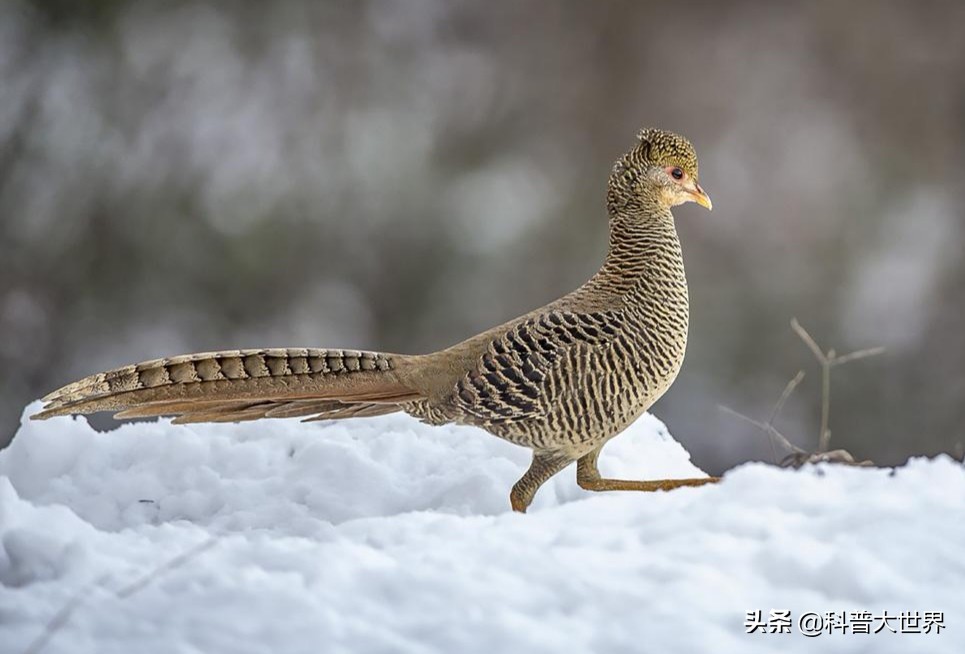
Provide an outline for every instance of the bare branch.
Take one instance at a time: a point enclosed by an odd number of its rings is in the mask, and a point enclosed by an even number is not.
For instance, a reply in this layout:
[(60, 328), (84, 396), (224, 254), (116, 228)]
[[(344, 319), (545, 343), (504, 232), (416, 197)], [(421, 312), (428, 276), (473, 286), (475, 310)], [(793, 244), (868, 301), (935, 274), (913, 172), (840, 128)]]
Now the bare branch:
[[(91, 589), (102, 584), (111, 575), (105, 574), (86, 586), (64, 604), (61, 608), (46, 624), (43, 632), (24, 650), (23, 654), (38, 654), (47, 644), (50, 640), (68, 621), (73, 613), (88, 597)], [(141, 590), (164, 573), (180, 566), (214, 545), (217, 541), (217, 537), (211, 537), (155, 568), (132, 583), (122, 588), (115, 593), (118, 598), (127, 598)]]
[(827, 359), (822, 365), (822, 402), (821, 421), (819, 437), (818, 453), (826, 452), (829, 446), (831, 433), (829, 425), (830, 403), (831, 366)]
[(777, 440), (784, 448), (793, 453), (805, 453), (805, 451), (791, 443), (784, 435), (771, 424), (758, 421), (751, 418), (724, 405), (718, 405), (719, 409), (758, 428), (770, 437)]
[(121, 598), (125, 598), (130, 596), (141, 590), (161, 575), (184, 564), (196, 556), (211, 548), (217, 541), (217, 537), (211, 537), (192, 548), (178, 555), (157, 567), (130, 584), (122, 588), (116, 592), (117, 597)]
[(828, 361), (828, 358), (808, 332), (800, 324), (796, 318), (792, 318), (791, 322), (791, 326), (801, 339), (814, 354), (817, 359), (822, 365), (826, 365)]
[(28, 645), (22, 654), (38, 654), (52, 638), (68, 621), (73, 613), (88, 597), (93, 588), (103, 583), (111, 575), (105, 574), (84, 586), (73, 595), (54, 615), (46, 624), (42, 633)]
[(875, 347), (857, 351), (844, 355), (833, 358), (830, 362), (832, 366), (836, 366), (841, 365), (862, 359), (878, 355), (885, 352), (886, 348), (882, 347)]
[(761, 430), (766, 431), (768, 426), (765, 423), (755, 420), (733, 409), (724, 405), (718, 405), (718, 409), (735, 417)]
[(778, 459), (774, 444), (774, 440), (783, 440), (786, 448), (790, 443), (773, 426), (783, 408), (783, 406), (789, 397), (804, 378), (805, 372), (800, 369), (793, 379), (788, 382), (778, 401), (773, 408), (766, 424), (769, 428), (767, 431), (773, 460), (777, 465)]
[(800, 324), (795, 317), (791, 319), (791, 327), (817, 358), (822, 370), (822, 389), (821, 418), (818, 442), (818, 452), (825, 452), (829, 446), (830, 436), (829, 423), (830, 401), (830, 369), (836, 353), (832, 348), (827, 354), (823, 353), (820, 347), (813, 338)]
[(830, 444), (831, 433), (829, 428), (831, 372), (831, 368), (882, 353), (885, 349), (881, 347), (870, 348), (839, 356), (833, 348), (824, 354), (819, 345), (794, 317), (791, 321), (791, 327), (816, 357), (821, 366), (822, 372), (821, 416), (818, 444), (818, 453), (827, 452)]
[(806, 375), (802, 369), (787, 384), (778, 401), (773, 408), (766, 422), (757, 421), (724, 406), (719, 408), (765, 432), (769, 436), (772, 453), (775, 459), (774, 440), (779, 441), (784, 447), (792, 452), (780, 465), (800, 465), (804, 463), (821, 461), (845, 463), (852, 465), (870, 465), (870, 462), (856, 463), (851, 455), (843, 450), (829, 451), (831, 435), (830, 426), (831, 371), (833, 367), (879, 354), (885, 350), (881, 347), (869, 348), (838, 356), (835, 349), (831, 348), (825, 354), (815, 340), (796, 318), (791, 318), (791, 327), (816, 358), (821, 368), (821, 417), (817, 452), (809, 453), (793, 445), (773, 426), (789, 397)]
[(806, 373), (802, 370), (799, 370), (795, 377), (788, 382), (778, 401), (775, 405), (767, 421), (767, 424), (773, 424), (779, 415), (786, 401), (804, 378)]
[(791, 443), (782, 433), (771, 425), (768, 425), (767, 433), (776, 439), (786, 449), (792, 452), (804, 452), (804, 450)]

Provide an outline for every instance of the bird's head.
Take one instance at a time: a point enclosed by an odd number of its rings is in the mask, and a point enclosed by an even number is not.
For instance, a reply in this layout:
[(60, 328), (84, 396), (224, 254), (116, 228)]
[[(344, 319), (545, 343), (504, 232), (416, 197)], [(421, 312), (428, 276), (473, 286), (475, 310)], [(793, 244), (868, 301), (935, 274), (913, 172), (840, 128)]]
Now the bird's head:
[(608, 203), (611, 213), (635, 209), (654, 203), (667, 208), (694, 201), (708, 209), (712, 209), (711, 200), (698, 183), (698, 163), (696, 153), (691, 143), (685, 138), (672, 132), (651, 128), (640, 130), (638, 135), (639, 143), (615, 163), (608, 185)]

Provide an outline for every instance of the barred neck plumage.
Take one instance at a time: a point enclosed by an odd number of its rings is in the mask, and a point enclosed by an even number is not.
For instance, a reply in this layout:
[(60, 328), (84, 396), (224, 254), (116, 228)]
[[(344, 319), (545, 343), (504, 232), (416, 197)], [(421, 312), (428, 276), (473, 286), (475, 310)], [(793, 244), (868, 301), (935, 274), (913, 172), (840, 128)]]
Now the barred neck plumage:
[(677, 289), (686, 294), (686, 280), (680, 243), (677, 235), (673, 217), (669, 210), (654, 202), (646, 204), (634, 210), (624, 209), (618, 213), (611, 214), (610, 225), (609, 246), (605, 262), (591, 282), (593, 286), (622, 294), (627, 294), (644, 286), (669, 291)]

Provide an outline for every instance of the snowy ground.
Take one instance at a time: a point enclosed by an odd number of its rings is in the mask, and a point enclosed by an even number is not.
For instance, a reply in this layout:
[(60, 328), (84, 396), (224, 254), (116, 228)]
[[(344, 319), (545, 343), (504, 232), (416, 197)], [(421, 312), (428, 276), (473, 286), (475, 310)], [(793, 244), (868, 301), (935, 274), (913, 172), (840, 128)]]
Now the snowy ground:
[[(507, 491), (528, 463), (527, 453), (471, 428), (426, 428), (404, 416), (309, 426), (292, 421), (175, 427), (165, 422), (131, 424), (111, 433), (97, 433), (81, 418), (24, 423), (10, 447), (0, 453), (0, 654), (34, 651), (73, 653), (286, 652), (741, 652), (965, 652), (965, 470), (948, 457), (915, 460), (897, 471), (819, 467), (796, 472), (755, 464), (734, 470), (717, 486), (650, 494), (588, 494), (577, 488), (570, 469), (543, 488), (527, 516), (509, 513)], [(657, 419), (647, 416), (606, 448), (603, 472), (635, 478), (700, 475)], [(944, 612), (939, 634), (890, 633), (903, 627), (894, 619), (878, 635), (826, 633), (811, 639), (800, 634), (798, 618), (809, 611), (898, 615), (902, 612)], [(747, 613), (760, 610), (766, 623), (772, 609), (790, 611), (791, 633), (746, 633)], [(62, 627), (48, 627), (60, 610)]]

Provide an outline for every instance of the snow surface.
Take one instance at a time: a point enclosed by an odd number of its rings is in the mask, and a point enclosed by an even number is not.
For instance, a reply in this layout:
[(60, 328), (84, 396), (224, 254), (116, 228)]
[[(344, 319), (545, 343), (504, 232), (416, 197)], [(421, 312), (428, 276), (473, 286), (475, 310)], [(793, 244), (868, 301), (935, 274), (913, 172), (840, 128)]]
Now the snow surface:
[[(570, 468), (542, 488), (527, 516), (509, 512), (508, 490), (528, 464), (528, 453), (471, 427), (428, 428), (404, 416), (326, 423), (274, 421), (229, 425), (172, 426), (168, 421), (128, 424), (111, 433), (96, 433), (83, 418), (23, 423), (11, 446), (0, 452), (0, 654), (25, 652), (32, 643), (50, 653), (445, 652), (965, 652), (965, 522), (965, 469), (951, 458), (917, 459), (896, 471), (822, 466), (795, 472), (752, 463), (729, 472), (721, 484), (662, 493), (587, 493), (577, 488)], [(744, 633), (747, 611), (789, 609), (795, 620), (803, 611), (943, 611), (946, 628), (939, 634), (818, 635)], [(648, 414), (606, 447), (600, 464), (605, 474), (636, 479), (703, 475), (658, 420)], [(47, 627), (59, 612), (61, 628)]]

